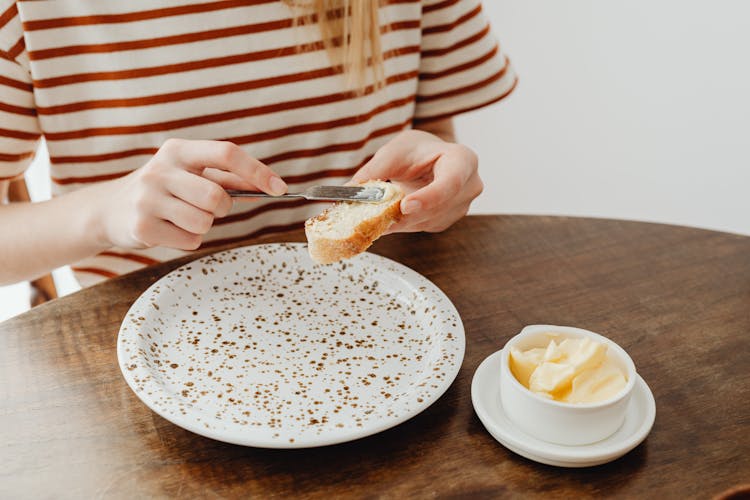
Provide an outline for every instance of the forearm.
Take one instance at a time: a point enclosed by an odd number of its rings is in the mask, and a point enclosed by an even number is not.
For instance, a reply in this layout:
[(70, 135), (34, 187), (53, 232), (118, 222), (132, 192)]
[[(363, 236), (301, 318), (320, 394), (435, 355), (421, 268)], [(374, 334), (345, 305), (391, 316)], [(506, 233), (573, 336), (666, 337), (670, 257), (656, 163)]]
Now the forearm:
[(445, 118), (447, 119), (438, 120), (416, 125), (414, 128), (420, 130), (433, 134), (448, 142), (456, 142), (455, 131), (452, 118)]
[[(72, 263), (106, 249), (108, 245), (102, 240), (96, 221), (98, 192), (95, 186), (50, 200), (37, 203), (14, 203), (0, 206), (0, 285), (36, 278), (60, 266)], [(0, 186), (0, 195), (7, 187)]]

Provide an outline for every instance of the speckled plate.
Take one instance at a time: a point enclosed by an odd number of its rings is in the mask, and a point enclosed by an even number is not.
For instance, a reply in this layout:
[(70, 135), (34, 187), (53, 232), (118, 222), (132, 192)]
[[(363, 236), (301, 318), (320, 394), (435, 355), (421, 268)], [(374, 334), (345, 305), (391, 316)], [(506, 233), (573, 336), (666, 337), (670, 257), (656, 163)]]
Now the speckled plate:
[(235, 249), (196, 260), (164, 276), (141, 295), (128, 312), (119, 332), (118, 359), (124, 377), (137, 396), (156, 413), (177, 425), (204, 436), (236, 444), (274, 448), (296, 448), (328, 445), (364, 437), (397, 425), (424, 410), (444, 393), (456, 376), (463, 359), (465, 340), (462, 322), (453, 304), (435, 285), (411, 269), (369, 252), (340, 263), (322, 266), (311, 263), (305, 244), (268, 244)]

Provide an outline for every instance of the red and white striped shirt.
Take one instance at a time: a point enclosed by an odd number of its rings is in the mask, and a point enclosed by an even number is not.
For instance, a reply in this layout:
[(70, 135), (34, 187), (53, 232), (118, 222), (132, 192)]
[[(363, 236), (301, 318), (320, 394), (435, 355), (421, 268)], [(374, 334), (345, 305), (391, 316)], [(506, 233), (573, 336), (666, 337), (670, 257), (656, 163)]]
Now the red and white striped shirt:
[[(294, 191), (316, 183), (343, 183), (387, 141), (413, 124), (446, 117), (498, 101), (511, 92), (517, 81), (481, 10), (480, 0), (381, 0), (380, 17), (386, 86), (378, 91), (369, 86), (363, 96), (346, 90), (340, 68), (333, 67), (323, 46), (317, 25), (293, 26), (295, 13), (283, 0), (141, 0), (119, 1), (84, 0), (0, 1), (0, 180), (20, 176), (29, 164), (42, 134), (45, 138), (50, 157), (53, 195), (60, 195), (88, 184), (118, 178), (145, 164), (167, 138), (228, 140), (237, 144), (278, 172)], [(323, 207), (297, 201), (237, 203), (230, 215), (217, 221), (205, 238), (204, 248), (270, 232), (295, 228)], [(185, 253), (159, 247), (136, 251), (114, 248), (72, 266), (83, 286)]]

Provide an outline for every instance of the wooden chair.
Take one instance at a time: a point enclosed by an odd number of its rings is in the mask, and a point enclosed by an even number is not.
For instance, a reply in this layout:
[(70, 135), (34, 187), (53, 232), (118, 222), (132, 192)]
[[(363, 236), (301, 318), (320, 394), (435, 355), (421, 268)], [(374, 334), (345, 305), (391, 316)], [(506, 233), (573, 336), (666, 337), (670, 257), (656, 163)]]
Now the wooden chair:
[[(33, 307), (58, 297), (54, 279), (50, 273), (30, 282), (31, 292), (30, 305)], [(10, 182), (8, 193), (8, 202), (27, 202), (31, 201), (28, 189), (24, 178), (23, 177)]]

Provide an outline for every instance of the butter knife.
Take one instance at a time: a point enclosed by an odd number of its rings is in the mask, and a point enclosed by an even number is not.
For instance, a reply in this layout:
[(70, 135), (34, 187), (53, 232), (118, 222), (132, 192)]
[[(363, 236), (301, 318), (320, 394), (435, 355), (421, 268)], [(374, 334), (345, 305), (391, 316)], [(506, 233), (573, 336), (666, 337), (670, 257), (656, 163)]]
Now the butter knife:
[(246, 191), (238, 190), (227, 190), (227, 193), (234, 198), (304, 198), (310, 200), (337, 200), (363, 202), (378, 202), (382, 201), (385, 192), (382, 188), (373, 186), (330, 186), (322, 185), (320, 186), (312, 186), (300, 192), (292, 193), (287, 193), (282, 195), (276, 196), (261, 192)]

